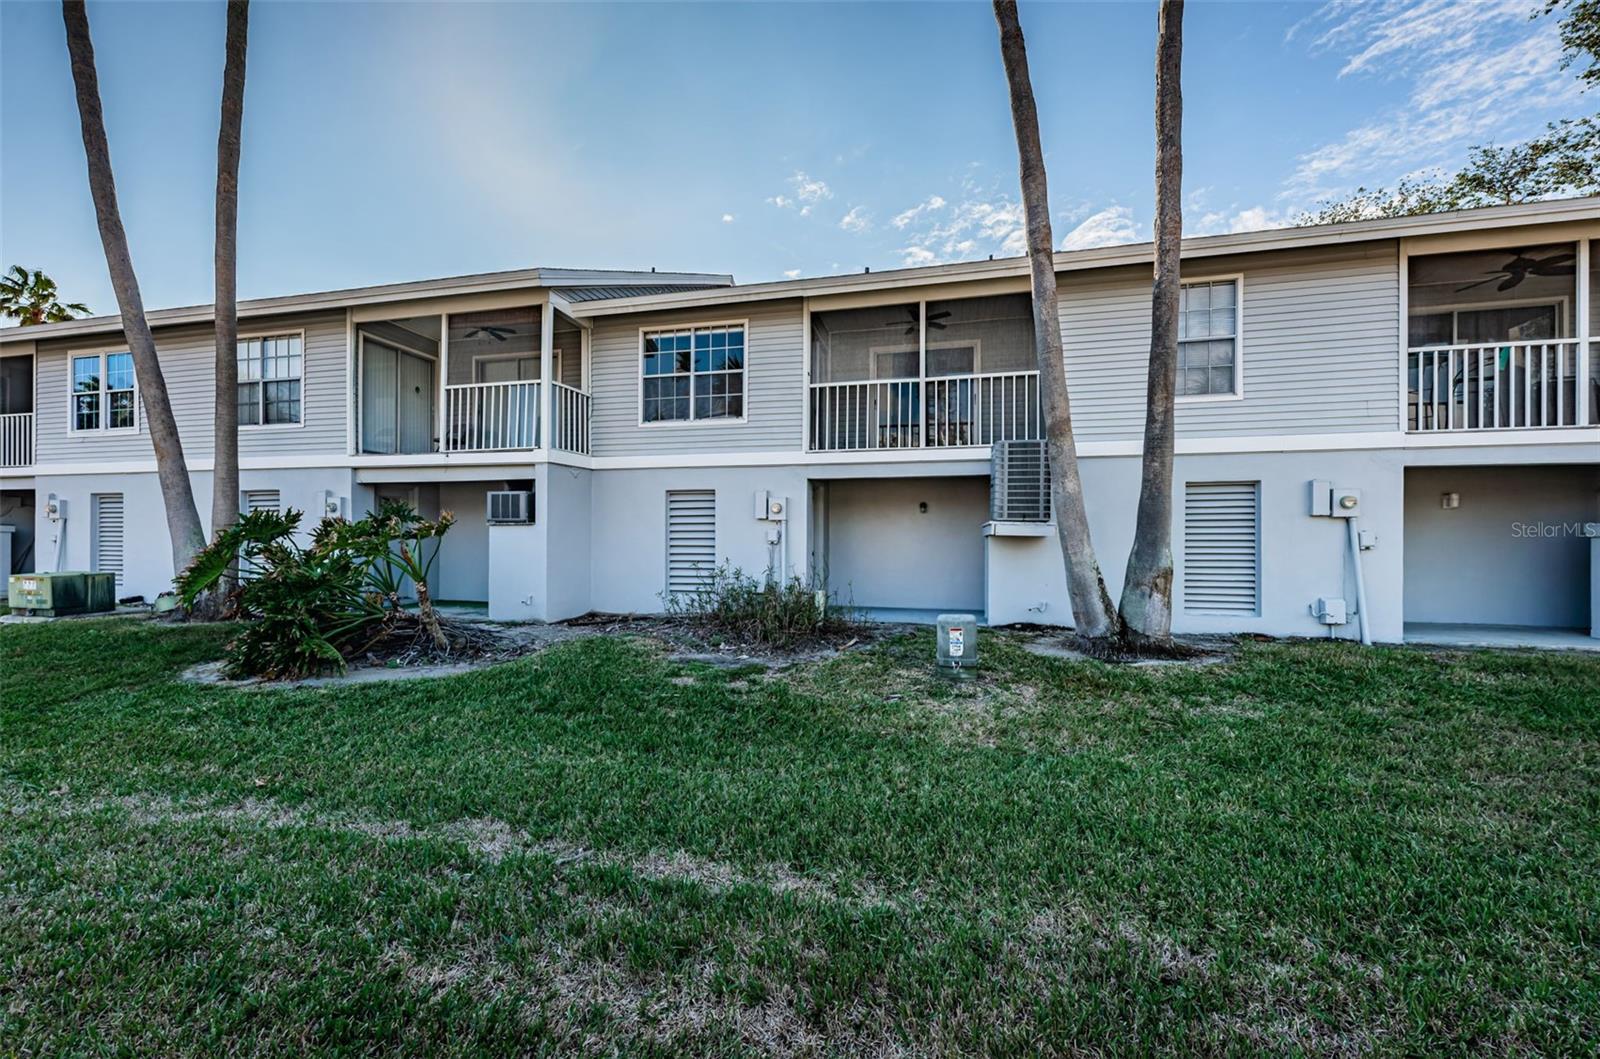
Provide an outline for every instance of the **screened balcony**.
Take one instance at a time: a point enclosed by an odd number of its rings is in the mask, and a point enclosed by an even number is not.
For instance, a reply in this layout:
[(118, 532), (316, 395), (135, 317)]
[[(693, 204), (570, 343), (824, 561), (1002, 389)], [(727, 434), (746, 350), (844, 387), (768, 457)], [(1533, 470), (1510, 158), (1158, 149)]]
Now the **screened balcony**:
[(583, 388), (583, 342), (578, 326), (559, 313), (553, 313), (548, 414), (541, 371), (543, 308), (529, 307), (395, 319), (362, 324), (358, 330), (358, 451), (370, 454), (467, 453), (530, 450), (548, 446), (565, 452), (588, 453), (591, 396)]
[(1600, 424), (1600, 368), (1593, 349), (1600, 301), (1600, 277), (1591, 266), (1600, 243), (1567, 243), (1414, 256), (1408, 262), (1407, 430), (1417, 433), (1574, 427)]
[(0, 356), (0, 468), (17, 468), (33, 464), (34, 434), (34, 358), (30, 355)]
[(986, 446), (997, 440), (1043, 438), (1030, 299), (1025, 294), (844, 309), (811, 314), (811, 377), (808, 413), (809, 447), (813, 452)]

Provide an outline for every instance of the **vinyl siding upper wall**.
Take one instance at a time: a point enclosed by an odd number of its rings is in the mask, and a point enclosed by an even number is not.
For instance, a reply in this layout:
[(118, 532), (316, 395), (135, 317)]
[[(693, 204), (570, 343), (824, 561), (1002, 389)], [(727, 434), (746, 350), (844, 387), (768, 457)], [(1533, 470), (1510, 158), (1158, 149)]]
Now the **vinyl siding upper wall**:
[[(1243, 399), (1178, 403), (1178, 435), (1192, 437), (1394, 430), (1398, 422), (1398, 248), (1394, 242), (1186, 262), (1185, 279), (1243, 274)], [(1075, 432), (1081, 440), (1127, 440), (1142, 437), (1150, 328), (1150, 276), (1147, 268), (1125, 268), (1105, 272), (1063, 274), (1060, 290), (1060, 308)]]
[[(592, 450), (595, 456), (657, 455), (708, 452), (799, 450), (804, 422), (803, 365), (804, 323), (799, 299), (713, 309), (597, 318), (591, 336)], [(641, 329), (734, 322), (748, 320), (746, 340), (746, 422), (713, 421), (640, 425)]]
[[(343, 310), (243, 322), (240, 331), (246, 335), (304, 331), (301, 426), (240, 427), (239, 443), (241, 458), (307, 454), (342, 454), (346, 452), (346, 324)], [(41, 464), (122, 461), (154, 458), (148, 428), (142, 413), (138, 432), (74, 433), (69, 430), (70, 357), (73, 352), (117, 348), (109, 342), (63, 339), (38, 343), (36, 385), (36, 461)], [(155, 340), (187, 461), (209, 461), (213, 453), (213, 329), (207, 325), (157, 330)]]

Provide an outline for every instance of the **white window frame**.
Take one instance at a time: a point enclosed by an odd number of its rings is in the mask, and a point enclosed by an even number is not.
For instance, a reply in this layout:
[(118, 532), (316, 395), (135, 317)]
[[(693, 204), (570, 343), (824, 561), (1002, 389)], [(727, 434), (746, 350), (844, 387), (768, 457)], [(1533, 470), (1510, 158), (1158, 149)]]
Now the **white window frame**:
[[(953, 339), (936, 341), (930, 340), (924, 344), (868, 346), (870, 363), (870, 381), (921, 381), (933, 379), (968, 378), (983, 374), (982, 338), (973, 338), (968, 340)], [(927, 375), (927, 353), (936, 350), (971, 349), (973, 353), (973, 370), (969, 373), (944, 376)], [(891, 378), (878, 376), (877, 358), (883, 354), (900, 354), (917, 353), (919, 362), (917, 375)]]
[[(135, 367), (133, 383), (133, 399), (134, 421), (130, 427), (111, 427), (107, 425), (110, 407), (109, 396), (111, 391), (106, 387), (107, 375), (106, 360), (113, 355), (133, 355), (125, 344), (68, 351), (66, 359), (66, 399), (69, 436), (92, 437), (138, 435), (143, 429), (142, 399)], [(74, 375), (74, 361), (96, 356), (99, 360), (100, 402), (97, 427), (79, 428), (77, 424)]]
[[(478, 367), (480, 363), (511, 360), (530, 359), (537, 370), (540, 353), (536, 350), (528, 353), (501, 353), (475, 354), (472, 358), (472, 376), (474, 385), (483, 385), (478, 380)], [(552, 347), (552, 383), (559, 383), (563, 366), (562, 351), (560, 347)], [(533, 378), (521, 381), (536, 383), (541, 382), (540, 377), (536, 374)]]
[(1245, 393), (1245, 341), (1244, 308), (1245, 290), (1244, 273), (1240, 273), (1180, 277), (1181, 286), (1224, 283), (1233, 282), (1235, 289), (1235, 326), (1233, 339), (1235, 347), (1233, 389), (1232, 393), (1187, 395), (1175, 391), (1175, 404), (1198, 404), (1224, 402), (1243, 400)]
[[(1445, 348), (1466, 344), (1459, 337), (1459, 317), (1461, 313), (1519, 308), (1550, 308), (1555, 309), (1557, 332), (1571, 331), (1568, 325), (1571, 310), (1570, 299), (1564, 295), (1534, 297), (1475, 303), (1452, 303), (1433, 306), (1408, 306), (1407, 319), (1407, 349)], [(1451, 317), (1452, 341), (1445, 345), (1411, 347), (1409, 343), (1409, 325), (1412, 318), (1423, 316), (1443, 315), (1448, 313)], [(1567, 341), (1575, 336), (1558, 334), (1552, 341)], [(1516, 344), (1512, 339), (1503, 341), (1495, 340), (1500, 344)]]
[[(239, 424), (239, 430), (253, 432), (301, 429), (305, 426), (307, 418), (307, 349), (306, 332), (302, 329), (284, 329), (242, 333), (237, 336), (237, 343), (274, 338), (298, 337), (301, 345), (301, 365), (298, 380), (301, 386), (300, 407), (300, 420), (290, 423), (273, 423)], [(264, 405), (265, 383), (269, 381), (280, 382), (288, 380), (280, 379), (240, 380), (239, 385), (249, 380), (261, 383), (262, 414), (264, 419)]]
[[(636, 381), (637, 425), (642, 428), (702, 427), (706, 426), (743, 424), (749, 422), (750, 390), (751, 330), (747, 319), (684, 322), (680, 324), (660, 324), (639, 328), (635, 364)], [(645, 341), (648, 335), (656, 333), (718, 328), (723, 329), (739, 328), (743, 331), (745, 359), (740, 373), (743, 381), (741, 406), (742, 412), (739, 417), (727, 416), (700, 418), (694, 417), (693, 369), (691, 351), (690, 418), (648, 421), (644, 417), (643, 401)], [(727, 374), (722, 371), (698, 374)], [(659, 378), (668, 376), (650, 376)]]

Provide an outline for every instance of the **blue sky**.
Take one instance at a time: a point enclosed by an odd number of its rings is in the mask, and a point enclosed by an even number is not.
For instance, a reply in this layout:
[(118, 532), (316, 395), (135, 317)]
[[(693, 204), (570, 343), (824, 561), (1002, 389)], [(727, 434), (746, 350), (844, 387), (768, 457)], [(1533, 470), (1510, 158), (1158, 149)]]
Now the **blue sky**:
[[(1014, 142), (991, 8), (986, 4), (307, 4), (257, 1), (253, 6), (241, 184), (240, 296), (255, 297), (534, 265), (729, 271), (744, 282), (974, 258), (1020, 250)], [(1331, 193), (1462, 160), (1469, 143), (1526, 139), (1551, 119), (1594, 109), (1559, 63), (1554, 19), (1529, 20), (1537, 0), (1385, 0), (1363, 5), (1190, 2), (1185, 23), (1185, 224), (1190, 233), (1273, 226)], [(147, 306), (210, 301), (215, 143), (225, 17), (220, 3), (97, 3), (89, 6), (122, 209)], [(1045, 142), (1057, 244), (1071, 247), (1147, 238), (1151, 212), (1154, 3), (1024, 4), (1022, 8)], [(70, 298), (115, 312), (87, 186), (59, 6), (9, 0), (0, 4), (0, 264), (45, 268)]]

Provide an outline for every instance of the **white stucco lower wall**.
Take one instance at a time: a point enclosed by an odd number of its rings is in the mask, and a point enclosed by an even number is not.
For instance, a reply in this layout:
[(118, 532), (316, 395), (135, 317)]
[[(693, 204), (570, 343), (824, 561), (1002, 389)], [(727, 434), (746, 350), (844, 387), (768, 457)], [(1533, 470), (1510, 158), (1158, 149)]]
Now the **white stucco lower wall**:
[(989, 483), (986, 476), (826, 480), (819, 484), (818, 501), (826, 506), (822, 521), (827, 586), (840, 602), (854, 607), (983, 612), (985, 605), (985, 547), (982, 529), (989, 513)]
[(753, 508), (755, 492), (762, 489), (785, 501), (790, 516), (783, 526), (787, 546), (782, 565), (787, 576), (807, 576), (808, 484), (804, 467), (745, 468), (727, 467), (595, 471), (591, 480), (591, 608), (599, 611), (652, 613), (662, 611), (666, 564), (666, 493), (673, 490), (714, 490), (716, 494), (716, 552), (718, 559), (759, 578), (767, 568), (771, 554), (767, 540), (772, 524), (755, 519)]
[[(1173, 553), (1177, 587), (1172, 627), (1176, 632), (1257, 632), (1270, 635), (1327, 636), (1329, 631), (1312, 617), (1309, 606), (1320, 596), (1347, 598), (1352, 620), (1334, 635), (1356, 637), (1354, 572), (1348, 557), (1344, 520), (1309, 516), (1309, 480), (1320, 479), (1363, 490), (1361, 527), (1376, 533), (1377, 547), (1361, 554), (1373, 637), (1388, 642), (1402, 638), (1403, 496), (1402, 464), (1396, 452), (1318, 452), (1180, 456), (1175, 462)], [(1203, 614), (1185, 609), (1183, 594), (1185, 561), (1183, 541), (1185, 483), (1259, 482), (1259, 613)], [(990, 624), (1017, 622), (1072, 625), (1071, 609), (1054, 527), (1046, 537), (987, 539), (987, 611)], [(1119, 598), (1135, 526), (1141, 463), (1137, 457), (1091, 457), (1080, 463), (1095, 550), (1112, 599)]]
[[(1414, 467), (1405, 473), (1405, 529), (1410, 547), (1406, 558), (1404, 604), (1407, 621), (1489, 624), (1586, 629), (1591, 621), (1590, 576), (1590, 541), (1581, 536), (1581, 525), (1600, 519), (1600, 467), (1568, 466), (1484, 467)], [(1454, 493), (1460, 506), (1444, 508), (1442, 495)]]
[[(118, 596), (142, 595), (149, 599), (170, 588), (174, 572), (164, 504), (155, 472), (40, 476), (35, 479), (34, 571), (93, 570), (91, 542), (93, 498), (95, 494), (122, 494), (124, 503), (123, 576), (117, 588)], [(338, 468), (296, 468), (241, 471), (240, 490), (278, 489), (282, 506), (304, 512), (303, 526), (307, 531), (321, 519), (327, 494), (340, 498), (351, 497), (354, 488), (352, 471)], [(211, 505), (211, 474), (205, 471), (191, 475), (191, 483), (202, 524), (208, 528)], [(45, 518), (45, 502), (52, 493), (67, 501), (67, 518), (63, 524)]]

